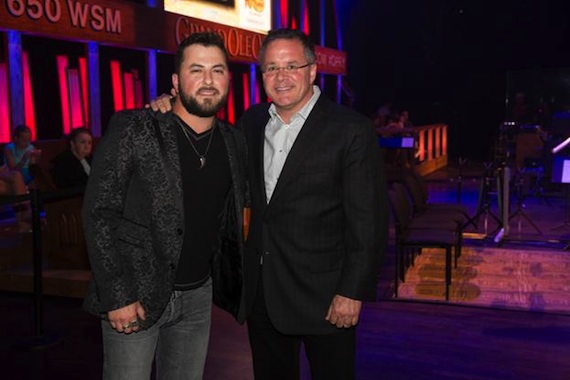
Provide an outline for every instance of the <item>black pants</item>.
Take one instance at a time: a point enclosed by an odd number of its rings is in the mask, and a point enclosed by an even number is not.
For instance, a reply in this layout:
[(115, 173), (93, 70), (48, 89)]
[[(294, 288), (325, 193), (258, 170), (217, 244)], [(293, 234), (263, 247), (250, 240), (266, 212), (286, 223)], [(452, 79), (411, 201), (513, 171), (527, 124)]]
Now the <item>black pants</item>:
[(300, 348), (303, 343), (310, 366), (312, 380), (329, 380), (338, 379), (349, 380), (354, 379), (355, 365), (355, 328), (339, 329), (338, 333), (315, 335), (291, 335), (283, 334), (276, 330), (269, 318), (266, 307), (262, 281), (260, 276), (257, 292), (252, 313), (247, 322), (250, 343), (253, 359), (254, 374), (256, 380), (295, 380), (300, 378)]

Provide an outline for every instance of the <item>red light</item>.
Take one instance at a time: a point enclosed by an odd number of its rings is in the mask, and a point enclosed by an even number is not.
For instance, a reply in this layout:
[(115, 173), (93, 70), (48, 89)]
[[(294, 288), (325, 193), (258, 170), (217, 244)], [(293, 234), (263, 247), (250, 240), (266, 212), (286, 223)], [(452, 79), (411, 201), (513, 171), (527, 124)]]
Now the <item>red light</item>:
[(8, 96), (7, 68), (5, 63), (0, 63), (0, 142), (10, 142), (10, 114)]
[(87, 60), (83, 57), (79, 57), (79, 71), (81, 91), (82, 102), (83, 112), (83, 126), (87, 128), (89, 127), (89, 102), (87, 72)]
[(228, 97), (227, 108), (227, 121), (232, 124), (236, 123), (235, 122), (235, 114), (234, 99), (233, 88), (231, 84), (231, 73), (230, 76), (230, 85)]
[(71, 129), (79, 127), (84, 126), (83, 108), (81, 102), (81, 87), (78, 69), (74, 69), (68, 68), (67, 71), (68, 96), (66, 99), (70, 105), (70, 109)]
[(114, 107), (115, 112), (119, 111), (124, 109), (123, 92), (120, 63), (119, 61), (111, 61), (110, 63), (111, 73), (111, 77), (113, 93)]
[(68, 65), (68, 60), (67, 56), (59, 55), (56, 57), (57, 63), (57, 67), (59, 82), (62, 113), (63, 129), (63, 133), (66, 134), (70, 133), (71, 125), (68, 93), (67, 74), (66, 70)]
[(124, 92), (124, 101), (125, 109), (134, 109), (135, 107), (134, 85), (133, 72), (126, 72), (123, 74)]
[(31, 85), (30, 73), (29, 66), (28, 56), (26, 52), (23, 52), (22, 55), (23, 70), (24, 92), (24, 103), (25, 123), (31, 130), (31, 135), (32, 140), (36, 140), (37, 136), (36, 129), (36, 124), (34, 106), (33, 95)]
[(244, 108), (246, 111), (249, 107), (250, 103), (250, 96), (249, 79), (249, 75), (245, 72), (242, 76), (243, 90)]
[(288, 23), (288, 1), (284, 0), (283, 0), (280, 2), (281, 14), (281, 27), (287, 27)]

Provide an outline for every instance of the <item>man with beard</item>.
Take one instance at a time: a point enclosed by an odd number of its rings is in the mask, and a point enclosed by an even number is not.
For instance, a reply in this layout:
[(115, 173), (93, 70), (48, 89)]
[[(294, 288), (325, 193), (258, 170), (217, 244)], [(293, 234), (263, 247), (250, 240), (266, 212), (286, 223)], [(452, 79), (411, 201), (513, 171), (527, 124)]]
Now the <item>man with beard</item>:
[[(149, 379), (155, 359), (157, 377), (167, 379), (201, 379), (208, 347), (212, 300), (243, 322), (240, 268), (243, 250), (243, 209), (245, 201), (245, 140), (239, 131), (214, 116), (225, 104), (229, 88), (228, 56), (220, 35), (213, 33), (195, 33), (181, 43), (175, 57), (175, 72), (172, 76), (172, 83), (178, 94), (171, 113), (157, 114), (148, 109), (119, 112), (113, 116), (95, 155), (83, 207), (84, 227), (93, 276), (84, 305), (87, 310), (101, 318), (104, 352), (103, 379)], [(219, 269), (222, 260), (229, 260), (236, 268), (228, 279)]]

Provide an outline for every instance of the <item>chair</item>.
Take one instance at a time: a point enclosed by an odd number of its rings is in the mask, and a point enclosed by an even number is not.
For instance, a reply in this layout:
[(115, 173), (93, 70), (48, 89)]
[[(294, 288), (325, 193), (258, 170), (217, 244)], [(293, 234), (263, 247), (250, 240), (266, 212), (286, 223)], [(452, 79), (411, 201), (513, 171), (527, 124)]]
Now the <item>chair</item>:
[(452, 259), (452, 252), (455, 247), (456, 257), (455, 263), (456, 267), (458, 252), (461, 248), (460, 229), (455, 221), (443, 218), (436, 218), (432, 216), (424, 217), (414, 217), (412, 211), (412, 205), (405, 188), (401, 183), (393, 183), (389, 190), (390, 205), (396, 228), (395, 245), (396, 256), (395, 265), (395, 294), (397, 298), (399, 279), (405, 280), (404, 250), (409, 249), (440, 248), (445, 250), (445, 299), (449, 301), (449, 290), (451, 283)]
[(416, 179), (409, 174), (404, 176), (403, 183), (406, 185), (395, 185), (399, 191), (405, 192), (411, 206), (412, 220), (411, 229), (432, 229), (434, 228), (452, 231), (458, 235), (458, 242), (455, 253), (455, 266), (456, 268), (458, 259), (461, 255), (463, 229), (468, 216), (459, 209), (453, 208), (454, 204), (427, 204), (420, 188), (424, 186)]
[[(428, 196), (427, 185), (421, 176), (413, 172), (409, 172), (404, 175), (403, 182), (412, 203), (414, 216), (432, 217), (436, 220), (451, 220), (457, 223), (459, 231), (459, 237), (462, 241), (463, 231), (466, 226), (471, 223), (467, 209), (463, 206), (459, 204), (447, 203), (432, 203), (428, 202)], [(461, 256), (461, 242), (456, 253), (455, 264), (457, 267), (457, 258)]]
[(445, 213), (459, 222), (464, 223), (469, 219), (469, 214), (467, 208), (460, 204), (448, 203), (437, 203), (429, 202), (429, 197), (427, 185), (422, 177), (413, 171), (409, 171), (404, 176), (404, 183), (410, 195), (413, 205), (415, 214), (422, 214), (432, 212)]
[(470, 218), (468, 209), (463, 205), (455, 203), (439, 203), (429, 202), (429, 198), (427, 185), (424, 179), (415, 172), (408, 172), (404, 177), (403, 181), (410, 195), (414, 208), (414, 213), (420, 215), (434, 213), (439, 215), (443, 214), (461, 224), (461, 237), (464, 229), (470, 224), (477, 228), (476, 222), (471, 218)]

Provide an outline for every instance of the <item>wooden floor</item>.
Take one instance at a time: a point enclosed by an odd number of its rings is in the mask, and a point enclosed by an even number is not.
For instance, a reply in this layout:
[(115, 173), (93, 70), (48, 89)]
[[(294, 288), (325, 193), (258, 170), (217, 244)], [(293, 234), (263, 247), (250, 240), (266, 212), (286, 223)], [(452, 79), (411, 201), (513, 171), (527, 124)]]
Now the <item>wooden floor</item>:
[[(390, 298), (393, 273), (393, 256), (389, 253), (379, 277), (379, 301), (365, 305), (358, 329), (357, 380), (385, 380), (570, 380), (570, 315), (460, 306), (440, 303), (414, 303)], [(0, 292), (0, 379), (101, 379), (102, 350), (99, 322), (81, 309), (81, 300), (77, 298), (45, 296), (40, 301), (25, 293)], [(245, 326), (238, 325), (224, 312), (214, 308), (210, 347), (205, 374), (205, 380), (248, 380), (253, 378), (250, 354)], [(526, 209), (545, 231), (550, 231), (564, 219), (563, 207), (543, 205), (542, 211), (533, 208), (543, 200), (529, 201)], [(526, 228), (517, 240), (515, 235), (504, 244), (545, 244), (554, 250), (562, 243), (544, 236), (533, 236), (532, 228)], [(449, 191), (449, 178), (434, 177), (430, 189)], [(455, 196), (453, 192), (435, 194), (437, 199)], [(493, 244), (491, 236), (476, 244)], [(301, 379), (309, 379), (305, 362)], [(54, 337), (57, 344), (41, 349), (42, 344), (53, 342)], [(567, 231), (557, 231), (559, 238)], [(559, 197), (550, 201), (560, 202)], [(463, 197), (471, 197), (467, 191)]]
[[(411, 303), (400, 301), (380, 301), (365, 306), (358, 332), (357, 379), (368, 380), (384, 379), (391, 380), (431, 379), (436, 380), (484, 380), (501, 379), (524, 380), (570, 380), (570, 316), (434, 304)], [(0, 332), (0, 378), (9, 380), (26, 379), (100, 379), (102, 354), (99, 324), (96, 320), (82, 312), (79, 299), (47, 297), (44, 301), (44, 336), (59, 338), (61, 343), (48, 348), (32, 350), (13, 348), (13, 344), (20, 344), (36, 336), (32, 299), (28, 296), (12, 294), (0, 294), (1, 325)], [(210, 380), (242, 380), (253, 379), (245, 326), (238, 326), (227, 314), (215, 308), (214, 313), (210, 349), (204, 378)], [(308, 379), (305, 365), (303, 379)]]

